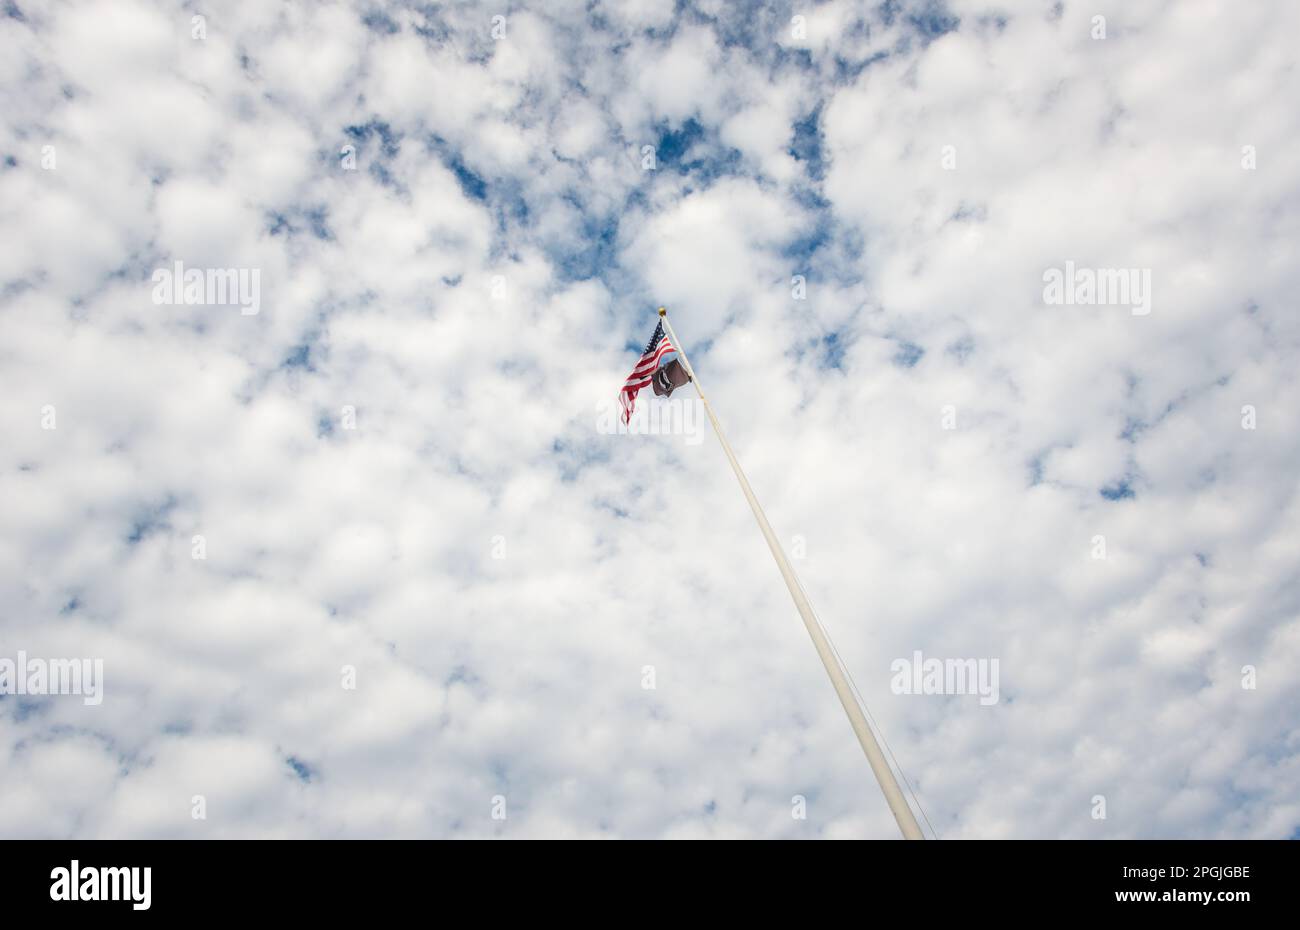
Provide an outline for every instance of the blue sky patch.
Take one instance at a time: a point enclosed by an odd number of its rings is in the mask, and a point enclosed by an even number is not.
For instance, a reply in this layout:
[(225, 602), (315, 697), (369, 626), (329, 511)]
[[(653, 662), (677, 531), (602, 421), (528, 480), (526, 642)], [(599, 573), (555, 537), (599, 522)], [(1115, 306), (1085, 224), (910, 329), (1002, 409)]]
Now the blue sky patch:
[(310, 783), (317, 774), (317, 771), (311, 766), (302, 760), (295, 756), (288, 756), (285, 761), (287, 765), (291, 770), (298, 780), (304, 783)]
[(914, 343), (903, 341), (899, 345), (891, 360), (894, 365), (905, 368), (911, 368), (916, 366), (926, 352), (922, 347)]
[(823, 180), (825, 165), (823, 152), (824, 146), (824, 134), (820, 124), (824, 104), (820, 102), (807, 116), (793, 124), (792, 140), (788, 151), (790, 155), (803, 164), (808, 175), (812, 180), (819, 181)]
[(1136, 495), (1130, 483), (1130, 479), (1126, 477), (1099, 489), (1100, 496), (1109, 501), (1116, 501), (1134, 499)]
[(147, 537), (157, 532), (172, 529), (168, 518), (177, 505), (177, 501), (173, 497), (169, 497), (160, 504), (150, 509), (133, 521), (131, 529), (126, 538), (126, 542), (131, 545), (137, 544)]

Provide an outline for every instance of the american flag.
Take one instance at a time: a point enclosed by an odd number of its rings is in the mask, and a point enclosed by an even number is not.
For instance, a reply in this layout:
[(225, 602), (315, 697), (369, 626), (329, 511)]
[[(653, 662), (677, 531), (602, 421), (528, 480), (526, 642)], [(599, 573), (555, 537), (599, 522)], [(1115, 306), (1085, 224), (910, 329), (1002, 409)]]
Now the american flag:
[(664, 331), (662, 319), (660, 320), (650, 341), (637, 364), (627, 379), (620, 393), (620, 402), (622, 406), (624, 422), (628, 423), (634, 410), (636, 396), (641, 388), (650, 385), (659, 363), (665, 355), (676, 351)]

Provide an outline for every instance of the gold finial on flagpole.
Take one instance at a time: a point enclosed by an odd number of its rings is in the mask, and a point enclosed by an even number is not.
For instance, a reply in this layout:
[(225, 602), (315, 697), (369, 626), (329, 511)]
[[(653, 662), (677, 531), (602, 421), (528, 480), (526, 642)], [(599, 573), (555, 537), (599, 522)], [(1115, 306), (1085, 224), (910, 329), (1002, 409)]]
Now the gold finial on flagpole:
[(666, 308), (662, 306), (658, 308), (658, 313), (660, 317), (664, 317), (666, 314)]

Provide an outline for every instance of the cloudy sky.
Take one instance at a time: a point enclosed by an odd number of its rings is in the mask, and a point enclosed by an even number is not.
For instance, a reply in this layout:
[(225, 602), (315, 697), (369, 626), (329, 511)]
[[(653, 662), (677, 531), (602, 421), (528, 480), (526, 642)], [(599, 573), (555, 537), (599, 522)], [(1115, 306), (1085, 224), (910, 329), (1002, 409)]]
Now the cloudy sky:
[[(898, 832), (713, 435), (612, 435), (606, 423), (663, 303), (813, 602), (940, 837), (1290, 837), (1300, 829), (1300, 441), (1296, 434), (1300, 209), (1299, 5), (1215, 0), (900, 0), (757, 5), (715, 1), (510, 3), (4, 2), (0, 27), (0, 498), (0, 657), (102, 659), (102, 704), (65, 694), (0, 696), (0, 837), (895, 837)], [(998, 662), (1000, 695), (898, 693), (892, 662), (923, 657)], [(176, 266), (257, 273), (257, 303), (159, 301), (155, 275)], [(1146, 275), (1149, 301), (1049, 301), (1044, 278), (1066, 267)]]

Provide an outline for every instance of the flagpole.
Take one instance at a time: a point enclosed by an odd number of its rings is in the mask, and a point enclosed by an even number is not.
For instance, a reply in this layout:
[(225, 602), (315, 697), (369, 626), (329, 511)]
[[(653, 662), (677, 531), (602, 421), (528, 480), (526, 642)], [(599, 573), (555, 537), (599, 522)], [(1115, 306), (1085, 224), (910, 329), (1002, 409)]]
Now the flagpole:
[(859, 704), (854, 697), (843, 670), (835, 658), (829, 642), (815, 615), (794, 571), (747, 480), (706, 397), (666, 314), (666, 308), (660, 307), (658, 311), (674, 347), (703, 404), (710, 421), (784, 579), (810, 637), (844, 709), (904, 838), (920, 840), (924, 837), (891, 769), (886, 760)]

